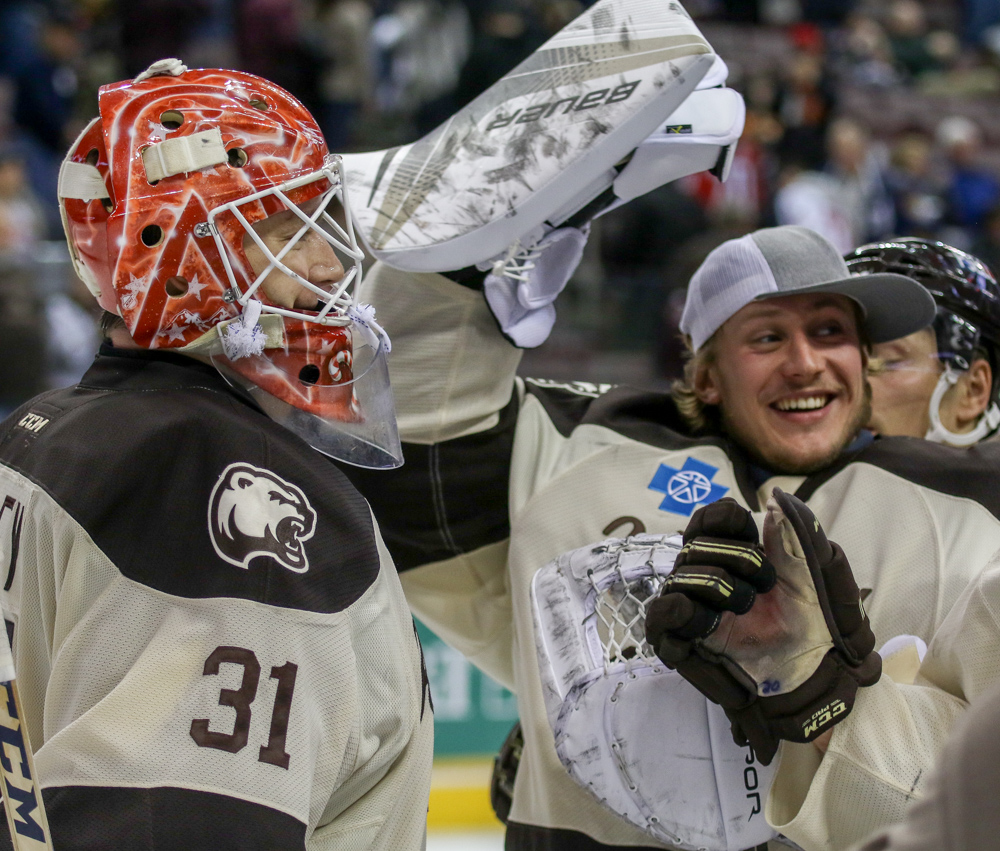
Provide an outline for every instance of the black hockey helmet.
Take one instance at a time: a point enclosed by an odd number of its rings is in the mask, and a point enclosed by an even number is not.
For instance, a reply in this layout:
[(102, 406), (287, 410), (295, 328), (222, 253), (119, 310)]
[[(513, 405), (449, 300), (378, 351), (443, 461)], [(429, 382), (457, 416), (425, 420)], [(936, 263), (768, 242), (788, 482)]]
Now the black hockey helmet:
[[(933, 326), (936, 335), (938, 355), (949, 374), (968, 370), (975, 358), (985, 356), (992, 370), (991, 404), (987, 419), (994, 420), (999, 415), (992, 413), (1000, 396), (1000, 286), (993, 274), (983, 262), (969, 253), (937, 241), (914, 237), (906, 237), (862, 246), (845, 256), (850, 273), (859, 275), (883, 272), (897, 272), (917, 280), (931, 293), (938, 307)], [(935, 409), (931, 419), (937, 419)]]
[(940, 242), (912, 237), (906, 237), (891, 241), (865, 245), (848, 254), (845, 259), (852, 274), (866, 274), (889, 271), (907, 275), (921, 283), (934, 297), (938, 310), (934, 325), (938, 340), (938, 353), (950, 359), (957, 370), (968, 370), (977, 347), (986, 353), (994, 373), (994, 390), (998, 381), (996, 355), (1000, 347), (1000, 288), (994, 276), (984, 263), (972, 255)]

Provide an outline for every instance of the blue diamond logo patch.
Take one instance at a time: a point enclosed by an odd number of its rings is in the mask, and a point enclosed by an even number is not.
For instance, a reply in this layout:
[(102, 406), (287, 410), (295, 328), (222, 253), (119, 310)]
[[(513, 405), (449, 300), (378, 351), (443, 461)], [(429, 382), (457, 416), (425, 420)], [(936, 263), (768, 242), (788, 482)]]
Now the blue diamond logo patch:
[(652, 490), (661, 492), (666, 495), (659, 505), (659, 509), (689, 517), (698, 505), (702, 505), (716, 501), (726, 494), (730, 488), (712, 482), (714, 475), (718, 472), (718, 468), (690, 457), (685, 460), (681, 470), (661, 464), (648, 487)]

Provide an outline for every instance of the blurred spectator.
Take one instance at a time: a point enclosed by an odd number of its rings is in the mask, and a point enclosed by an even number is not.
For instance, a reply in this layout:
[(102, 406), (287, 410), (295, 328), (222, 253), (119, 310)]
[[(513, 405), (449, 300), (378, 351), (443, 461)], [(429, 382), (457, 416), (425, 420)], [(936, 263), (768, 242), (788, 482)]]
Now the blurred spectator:
[(317, 117), (331, 152), (353, 150), (356, 123), (362, 108), (371, 104), (374, 90), (374, 78), (369, 40), (373, 17), (369, 0), (326, 0), (318, 10), (318, 32), (321, 50), (326, 62), (320, 76), (319, 86), (322, 106)]
[(884, 148), (873, 141), (867, 129), (854, 119), (843, 117), (832, 122), (828, 129), (826, 171), (836, 180), (851, 226), (851, 233), (854, 246), (889, 235), (895, 229), (895, 217), (886, 179), (886, 158)]
[(3, 11), (0, 15), (0, 74), (6, 77), (15, 78), (21, 69), (35, 62), (38, 51), (41, 11), (37, 5), (29, 0), (6, 0), (2, 7)]
[(749, 80), (745, 98), (747, 109), (744, 131), (737, 145), (727, 180), (723, 183), (706, 171), (685, 178), (678, 182), (683, 191), (695, 198), (713, 221), (725, 219), (737, 223), (744, 223), (748, 232), (758, 226), (771, 203), (772, 161), (771, 148), (782, 136), (783, 128), (768, 108), (773, 100), (773, 87), (768, 77), (760, 76)]
[[(189, 67), (205, 67), (234, 68), (238, 63), (234, 35), (234, 23), (232, 11), (233, 0), (204, 0), (209, 10), (185, 35), (186, 43), (182, 50), (175, 50), (168, 55), (181, 57)], [(85, 0), (88, 2), (100, 4), (107, 0)]]
[(957, 229), (956, 234), (949, 234), (948, 242), (966, 250), (979, 235), (988, 213), (1000, 200), (1000, 182), (997, 177), (981, 165), (982, 134), (977, 124), (964, 116), (950, 116), (941, 121), (936, 130), (936, 140), (946, 155), (950, 171), (948, 182), (947, 198), (948, 204), (946, 216), (947, 223)]
[(845, 28), (840, 35), (840, 76), (846, 82), (864, 86), (889, 87), (900, 83), (900, 74), (896, 69), (891, 45), (883, 27), (874, 17), (856, 12), (845, 21)]
[(827, 237), (843, 254), (860, 244), (889, 235), (894, 230), (894, 215), (879, 151), (872, 143), (868, 133), (859, 123), (848, 118), (839, 118), (830, 125), (827, 142), (828, 160), (824, 171), (807, 170), (793, 160), (784, 168), (775, 200), (775, 214), (778, 224), (796, 224), (808, 227)]
[[(69, 386), (78, 382), (92, 363), (99, 344), (98, 323), (99, 311), (94, 310), (95, 305), (93, 297), (68, 264), (61, 267), (65, 272), (63, 279), (44, 299), (44, 316), (46, 340), (44, 381), (47, 388), (57, 388)], [(63, 254), (64, 246), (56, 243), (57, 250)]]
[(379, 108), (405, 120), (416, 115), (421, 107), (443, 97), (449, 98), (439, 109), (430, 110), (416, 133), (421, 135), (454, 112), (454, 102), (450, 98), (458, 80), (460, 70), (468, 55), (471, 36), (471, 26), (466, 8), (459, 0), (398, 0), (391, 12), (376, 17), (371, 36), (379, 59), (377, 65), (376, 96)]
[(786, 69), (778, 90), (776, 113), (785, 130), (778, 151), (785, 157), (791, 155), (807, 168), (819, 168), (823, 163), (826, 131), (830, 119), (833, 99), (824, 65), (824, 54), (810, 51), (800, 51), (794, 54)]
[(541, 7), (538, 14), (543, 34), (546, 39), (555, 34), (584, 12), (584, 4), (578, 0), (548, 0), (537, 4)]
[[(235, 44), (241, 69), (261, 76), (285, 88), (299, 99), (311, 110), (319, 114), (318, 75), (321, 62), (311, 52), (306, 27), (309, 10), (304, 0), (234, 0), (233, 12), (236, 23), (234, 30)], [(178, 3), (199, 5), (206, 0), (173, 0)], [(156, 4), (162, 0), (147, 0)]]
[(890, 159), (890, 169), (887, 177), (896, 217), (896, 232), (903, 235), (937, 238), (946, 213), (946, 182), (933, 157), (933, 143), (928, 134), (917, 128), (901, 134), (893, 143)]
[(78, 83), (76, 66), (83, 48), (74, 20), (66, 15), (50, 13), (43, 16), (38, 34), (37, 49), (16, 72), (17, 91), (14, 117), (17, 124), (38, 142), (61, 157), (71, 140), (66, 138), (65, 129), (73, 115)]
[[(14, 91), (13, 117), (15, 137), (19, 140), (30, 182), (40, 197), (54, 200), (59, 163), (70, 141), (69, 134), (75, 109), (78, 86), (77, 64), (80, 60), (83, 47), (74, 17), (70, 14), (50, 12), (43, 7), (35, 7), (22, 19), (14, 19), (18, 26), (12, 34), (26, 39), (27, 43), (18, 46), (19, 65), (9, 69)], [(53, 203), (43, 206), (47, 235), (54, 238), (62, 234), (58, 211)]]
[(36, 291), (32, 265), (21, 258), (0, 254), (0, 360), (4, 364), (0, 374), (0, 416), (5, 416), (17, 406), (46, 388), (45, 363), (46, 332), (43, 300)]
[(38, 202), (28, 186), (23, 156), (16, 149), (0, 149), (0, 362), (4, 363), (0, 375), (0, 415), (4, 416), (20, 403), (45, 389), (45, 339), (44, 302), (37, 286), (32, 259), (45, 229)]
[(464, 106), (528, 56), (545, 40), (537, 21), (529, 15), (528, 10), (513, 0), (487, 0), (484, 10), (480, 16), (468, 58), (462, 68), (455, 94), (457, 106)]
[(927, 72), (940, 70), (947, 66), (957, 53), (957, 41), (953, 35), (945, 31), (929, 29), (923, 5), (917, 0), (893, 0), (889, 7), (886, 23), (890, 44), (896, 64), (908, 77), (915, 78)]
[[(117, 4), (117, 12), (121, 25), (121, 52), (124, 63), (124, 74), (128, 77), (137, 76), (154, 62), (167, 57), (187, 58), (186, 49), (200, 22), (209, 18), (212, 10), (210, 0), (121, 0)], [(68, 147), (68, 142), (62, 147)]]
[(780, 172), (774, 203), (776, 223), (780, 225), (795, 224), (810, 228), (828, 239), (842, 253), (852, 250), (858, 243), (854, 240), (850, 212), (840, 192), (836, 179), (824, 172), (804, 168), (800, 162), (792, 160), (784, 165)]
[(606, 271), (605, 282), (606, 303), (612, 310), (607, 318), (613, 346), (624, 349), (649, 349), (660, 330), (660, 319), (670, 286), (668, 262), (673, 251), (707, 226), (708, 221), (700, 206), (671, 183), (635, 199), (602, 217), (600, 231), (600, 258)]
[(14, 257), (31, 258), (37, 243), (45, 237), (46, 227), (41, 204), (29, 184), (25, 161), (23, 153), (12, 146), (0, 148), (0, 254), (9, 258)]
[[(40, 256), (44, 254), (45, 225), (41, 205), (28, 184), (23, 157), (16, 148), (0, 148), (0, 355), (5, 366), (0, 372), (0, 414), (45, 389), (70, 385), (78, 381), (92, 360), (97, 347), (96, 325), (92, 310), (93, 298), (72, 271), (68, 257), (53, 266), (53, 272), (60, 280), (53, 286), (46, 283)], [(60, 244), (61, 255), (66, 253)]]
[(1000, 25), (1000, 4), (993, 0), (964, 0), (961, 6), (963, 13), (963, 30), (964, 40), (970, 44), (976, 44), (990, 29)]

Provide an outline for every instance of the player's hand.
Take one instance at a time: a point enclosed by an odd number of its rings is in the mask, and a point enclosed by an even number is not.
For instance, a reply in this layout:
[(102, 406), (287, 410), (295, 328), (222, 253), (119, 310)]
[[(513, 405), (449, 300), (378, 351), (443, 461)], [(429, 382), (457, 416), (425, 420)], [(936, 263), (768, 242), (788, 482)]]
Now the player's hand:
[[(780, 740), (811, 741), (848, 715), (858, 687), (876, 682), (881, 672), (881, 660), (848, 563), (840, 547), (829, 542), (810, 510), (799, 500), (776, 489), (768, 504), (760, 568), (752, 557), (757, 535), (750, 514), (731, 501), (723, 508), (716, 502), (696, 512), (684, 535), (701, 564), (693, 566), (690, 557), (678, 558), (677, 581), (669, 581), (647, 611), (647, 637), (661, 659), (728, 712), (736, 741), (751, 745), (765, 765), (772, 760)], [(714, 545), (719, 557), (712, 555), (714, 537), (729, 546)], [(726, 550), (747, 552), (734, 559)], [(714, 595), (705, 591), (717, 584)]]
[(709, 698), (727, 709), (738, 709), (748, 704), (752, 685), (747, 675), (735, 664), (727, 664), (725, 658), (709, 650), (706, 642), (715, 635), (714, 646), (719, 643), (718, 634), (730, 635), (736, 616), (749, 612), (759, 594), (770, 590), (775, 585), (775, 572), (760, 543), (757, 528), (750, 513), (731, 498), (724, 498), (695, 511), (683, 535), (684, 545), (658, 598), (649, 605), (646, 616), (647, 642), (668, 666), (677, 670)]
[(555, 301), (580, 263), (589, 233), (588, 223), (581, 228), (563, 226), (548, 233), (530, 250), (518, 251), (521, 243), (516, 243), (506, 257), (498, 259), (484, 281), (483, 287), (485, 298), (505, 337), (518, 348), (535, 348), (547, 338), (555, 322)]

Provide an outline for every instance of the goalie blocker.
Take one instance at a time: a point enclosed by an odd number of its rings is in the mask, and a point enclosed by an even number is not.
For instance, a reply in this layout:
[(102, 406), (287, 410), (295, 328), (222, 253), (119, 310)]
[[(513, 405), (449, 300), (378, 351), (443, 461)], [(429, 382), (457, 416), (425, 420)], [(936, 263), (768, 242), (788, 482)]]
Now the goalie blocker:
[(589, 221), (629, 200), (684, 176), (708, 169), (725, 181), (746, 114), (741, 95), (723, 86), (728, 72), (679, 3), (650, 4), (641, 0), (601, 0), (468, 105), (422, 139), (405, 147), (344, 156), (350, 200), (358, 231), (372, 255), (397, 268), (412, 271), (441, 271), (463, 285), (482, 290), (503, 333), (516, 347), (531, 348), (545, 341), (555, 321), (554, 303), (581, 259)]

